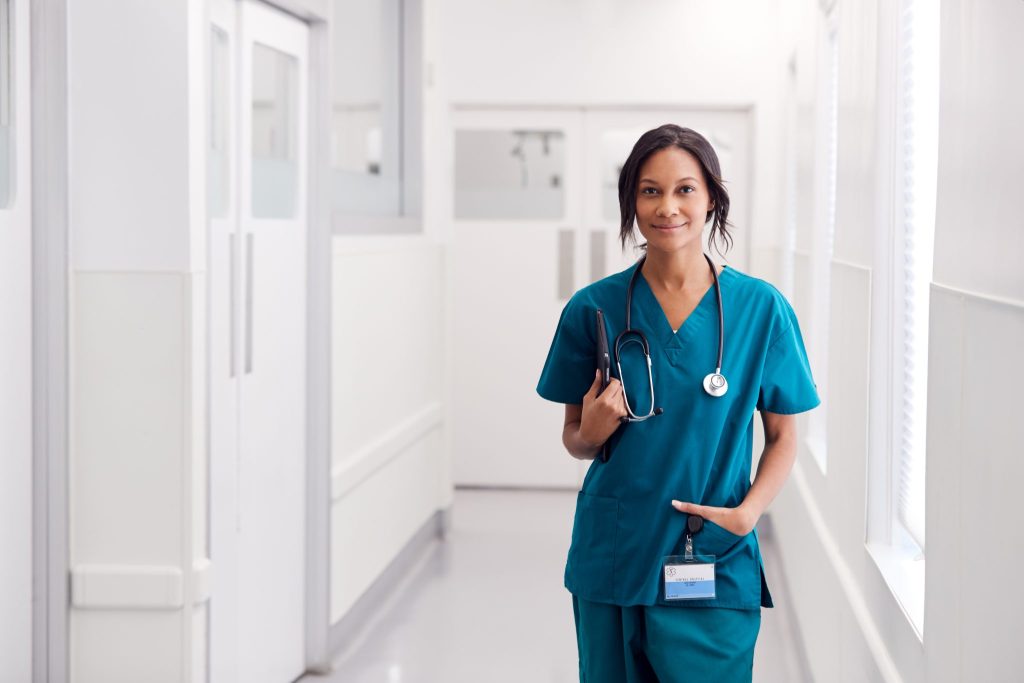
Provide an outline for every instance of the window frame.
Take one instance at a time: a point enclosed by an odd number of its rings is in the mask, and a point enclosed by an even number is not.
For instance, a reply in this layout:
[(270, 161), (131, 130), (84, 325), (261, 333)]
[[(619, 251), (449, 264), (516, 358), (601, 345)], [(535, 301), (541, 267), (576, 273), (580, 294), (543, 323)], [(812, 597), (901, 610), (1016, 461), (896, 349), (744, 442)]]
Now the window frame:
[(822, 475), (827, 475), (828, 449), (828, 375), (831, 277), (836, 221), (836, 206), (838, 163), (839, 16), (837, 0), (820, 3), (819, 21), (818, 66), (816, 105), (817, 113), (815, 155), (816, 182), (814, 193), (815, 229), (812, 236), (811, 280), (813, 284), (809, 338), (811, 366), (821, 403), (819, 409), (809, 414), (804, 442)]
[[(902, 304), (906, 296), (905, 266), (908, 231), (906, 199), (908, 182), (914, 182), (907, 174), (906, 105), (904, 98), (906, 79), (902, 57), (908, 53), (904, 40), (910, 35), (905, 24), (907, 8), (919, 4), (919, 0), (904, 0), (884, 9), (880, 24), (884, 30), (879, 40), (880, 118), (876, 189), (879, 198), (872, 303), (871, 420), (867, 491), (866, 547), (918, 639), (924, 642), (925, 550), (899, 519), (900, 471), (903, 455), (904, 358), (906, 314)], [(934, 206), (922, 216), (934, 233)], [(937, 52), (938, 17), (934, 15), (935, 42), (928, 47)], [(923, 105), (921, 111), (937, 111), (937, 86), (934, 103)], [(926, 354), (916, 365), (926, 374), (928, 365)], [(930, 203), (934, 205), (935, 177), (931, 177)], [(934, 173), (937, 163), (937, 154), (928, 160)], [(926, 422), (919, 425), (922, 442), (926, 435)], [(926, 166), (916, 162), (915, 171)], [(933, 253), (929, 246), (925, 259)], [(927, 334), (923, 351), (927, 354)], [(920, 400), (927, 401), (926, 391)]]
[[(394, 39), (393, 59), (384, 66), (397, 68), (398, 89), (393, 129), (384, 133), (393, 135), (397, 142), (398, 190), (397, 211), (374, 213), (330, 207), (332, 234), (338, 236), (365, 236), (395, 234), (421, 234), (423, 230), (422, 207), (422, 170), (423, 52), (422, 48), (423, 0), (395, 0), (396, 14), (396, 30), (385, 34)], [(334, 183), (335, 166), (328, 161), (329, 182)], [(333, 37), (328, 57), (334, 69)], [(334, 94), (333, 85), (327, 104), (333, 110)], [(333, 126), (333, 114), (329, 119), (329, 126)]]

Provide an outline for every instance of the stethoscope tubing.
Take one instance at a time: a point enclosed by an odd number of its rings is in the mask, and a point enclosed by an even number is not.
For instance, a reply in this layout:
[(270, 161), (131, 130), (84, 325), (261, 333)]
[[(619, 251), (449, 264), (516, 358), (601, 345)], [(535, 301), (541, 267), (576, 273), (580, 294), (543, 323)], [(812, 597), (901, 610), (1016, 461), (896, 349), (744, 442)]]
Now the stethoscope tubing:
[[(622, 389), (628, 415), (619, 419), (623, 422), (641, 421), (662, 413), (663, 408), (654, 408), (654, 399), (652, 365), (649, 342), (641, 330), (632, 328), (631, 323), (632, 298), (635, 285), (646, 258), (646, 253), (638, 260), (627, 287), (625, 319), (625, 329), (617, 335), (613, 347), (614, 359), (619, 373), (620, 383), (622, 378), (622, 371), (620, 357), (620, 349), (628, 343), (639, 343), (645, 355), (649, 379), (651, 409), (647, 415), (641, 416), (635, 413), (629, 403), (624, 384)], [(710, 255), (703, 254), (709, 265), (713, 278), (718, 307), (719, 318), (717, 363), (715, 373), (705, 378), (705, 389), (711, 396), (719, 396), (725, 393), (721, 386), (727, 386), (721, 372), (724, 349), (724, 310), (718, 274)], [(711, 387), (720, 389), (721, 393), (714, 393)], [(711, 378), (720, 378), (721, 385)]]

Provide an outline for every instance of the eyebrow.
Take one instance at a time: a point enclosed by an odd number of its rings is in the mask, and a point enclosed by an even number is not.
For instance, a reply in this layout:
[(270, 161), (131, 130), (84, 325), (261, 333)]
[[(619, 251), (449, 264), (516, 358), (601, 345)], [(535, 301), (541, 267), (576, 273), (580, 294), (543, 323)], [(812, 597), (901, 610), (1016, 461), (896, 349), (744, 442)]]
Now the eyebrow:
[[(676, 183), (682, 182), (688, 180), (692, 181), (697, 182), (697, 179), (692, 177), (686, 177), (676, 181)], [(643, 178), (638, 182), (646, 182), (651, 183), (657, 185), (658, 183), (651, 179), (647, 178)]]

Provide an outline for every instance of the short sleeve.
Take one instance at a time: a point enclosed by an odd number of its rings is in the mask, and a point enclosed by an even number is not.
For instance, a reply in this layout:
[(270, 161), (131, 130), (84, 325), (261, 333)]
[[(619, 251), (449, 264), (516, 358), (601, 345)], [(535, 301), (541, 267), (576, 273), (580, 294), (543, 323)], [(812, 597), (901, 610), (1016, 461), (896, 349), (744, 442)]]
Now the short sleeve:
[(807, 411), (819, 405), (820, 401), (810, 368), (809, 362), (796, 316), (787, 303), (786, 310), (788, 321), (783, 330), (773, 341), (766, 353), (756, 410), (781, 414), (794, 414)]
[(545, 399), (566, 404), (582, 404), (584, 396), (594, 382), (596, 366), (595, 360), (596, 312), (581, 303), (576, 296), (568, 301), (561, 314), (555, 332), (537, 387), (537, 393)]

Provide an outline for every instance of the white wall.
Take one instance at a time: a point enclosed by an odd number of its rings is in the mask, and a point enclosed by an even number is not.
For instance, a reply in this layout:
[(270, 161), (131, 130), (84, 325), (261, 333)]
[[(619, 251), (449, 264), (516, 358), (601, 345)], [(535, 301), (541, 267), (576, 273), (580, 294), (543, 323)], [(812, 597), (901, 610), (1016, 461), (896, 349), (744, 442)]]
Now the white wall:
[(451, 491), (444, 441), (445, 413), (443, 406), (444, 349), (443, 338), (445, 266), (443, 249), (427, 237), (361, 238), (335, 238), (333, 266), (332, 341), (331, 623), (337, 623), (436, 510), (449, 506)]
[[(70, 353), (70, 566), (71, 572), (70, 675), (77, 682), (201, 680), (205, 675), (206, 554), (205, 413), (205, 181), (204, 4), (201, 0), (173, 4), (154, 0), (129, 3), (106, 0), (68, 6), (69, 229), (71, 238)], [(113, 19), (132, 30), (113, 30)]]
[[(1020, 420), (1018, 390), (1024, 381), (1024, 364), (1020, 343), (1024, 338), (1024, 229), (1017, 190), (1024, 181), (1024, 142), (1019, 125), (1024, 118), (1024, 92), (1008, 84), (1019, 83), (1024, 54), (1018, 28), (1024, 25), (1024, 4), (984, 2), (980, 0), (943, 0), (939, 126), (939, 171), (931, 343), (930, 375), (936, 384), (929, 390), (927, 526), (930, 547), (926, 591), (927, 680), (1019, 680), (1024, 670), (1024, 652), (1016, 635), (1024, 608), (1024, 593), (1015, 589), (1024, 555), (1024, 534), (1018, 521), (1019, 482), (1024, 481), (1024, 421)], [(965, 544), (975, 545), (982, 552), (965, 552)]]
[(450, 316), (445, 240), (451, 208), (431, 185), (445, 182), (443, 137), (433, 132), (445, 123), (443, 93), (431, 76), (443, 38), (436, 26), (449, 8), (434, 0), (423, 0), (422, 156), (420, 174), (424, 181), (420, 234), (383, 236), (337, 236), (332, 246), (332, 434), (330, 622), (337, 625), (407, 543), (436, 512), (448, 509), (452, 501), (450, 408), (449, 345), (445, 343)]
[(11, 109), (13, 137), (7, 150), (12, 158), (10, 170), (14, 175), (12, 201), (0, 211), (0, 372), (0, 547), (4, 550), (0, 563), (0, 683), (16, 683), (30, 679), (32, 663), (32, 416), (32, 244), (31, 141), (29, 61), (29, 6), (25, 3), (12, 3), (13, 34), (12, 77), (13, 97)]
[[(877, 274), (875, 234), (879, 197), (875, 158), (886, 141), (880, 123), (890, 124), (882, 104), (886, 82), (878, 77), (879, 49), (890, 38), (895, 15), (886, 3), (840, 2), (840, 89), (837, 218), (832, 275), (829, 363), (828, 472), (825, 476), (803, 448), (791, 481), (771, 509), (814, 680), (1017, 681), (1024, 664), (1017, 623), (1024, 601), (1016, 586), (1016, 571), (1024, 557), (1024, 538), (1016, 521), (1017, 484), (1024, 476), (1020, 445), (1024, 440), (1014, 389), (1024, 380), (1024, 365), (1018, 348), (1024, 335), (1024, 279), (1021, 223), (1014, 190), (1024, 178), (1024, 147), (1017, 122), (1024, 118), (1024, 96), (1009, 86), (1017, 82), (1024, 52), (1015, 30), (1024, 24), (1024, 4), (943, 0), (941, 23), (939, 170), (935, 268), (931, 296), (927, 453), (927, 554), (923, 642), (918, 638), (865, 546), (872, 353), (872, 286)], [(802, 56), (813, 54), (818, 3), (808, 0), (788, 9), (789, 43)], [(810, 325), (807, 302), (809, 224), (798, 233), (797, 300), (802, 325)], [(800, 69), (800, 111), (813, 115), (813, 69)], [(800, 177), (806, 180), (812, 167), (815, 139), (798, 144)], [(802, 215), (810, 216), (809, 197), (803, 197)]]

